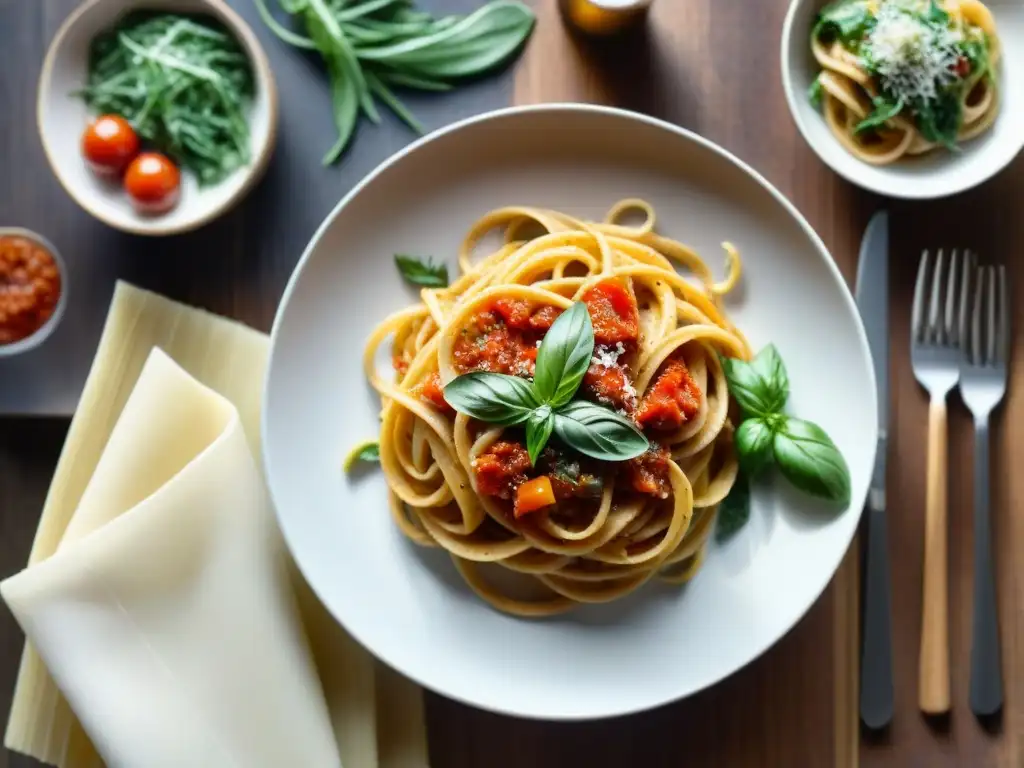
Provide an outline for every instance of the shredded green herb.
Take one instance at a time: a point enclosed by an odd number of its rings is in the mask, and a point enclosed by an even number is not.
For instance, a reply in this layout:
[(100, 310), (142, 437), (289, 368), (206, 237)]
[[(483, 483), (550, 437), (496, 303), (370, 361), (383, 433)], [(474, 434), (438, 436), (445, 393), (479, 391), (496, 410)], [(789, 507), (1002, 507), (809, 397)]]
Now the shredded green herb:
[(375, 101), (383, 103), (414, 131), (423, 132), (422, 126), (394, 93), (394, 87), (438, 92), (452, 89), (453, 81), (479, 75), (503, 63), (518, 50), (532, 31), (535, 19), (533, 12), (518, 0), (493, 0), (467, 16), (452, 15), (439, 18), (413, 8), (411, 0), (276, 0), (281, 9), (298, 21), (298, 31), (283, 24), (274, 17), (265, 0), (254, 0), (261, 15), (270, 30), (289, 45), (319, 52), (327, 70), (338, 139), (322, 160), (326, 166), (339, 158), (351, 140), (360, 112), (374, 123), (381, 121)]
[(123, 16), (113, 28), (100, 34), (91, 43), (87, 85), (79, 94), (94, 114), (118, 114), (130, 122), (138, 135), (194, 174), (201, 186), (213, 185), (250, 160), (250, 140), (246, 114), (254, 93), (254, 80), (249, 60), (236, 38), (212, 17), (149, 12), (132, 12)]

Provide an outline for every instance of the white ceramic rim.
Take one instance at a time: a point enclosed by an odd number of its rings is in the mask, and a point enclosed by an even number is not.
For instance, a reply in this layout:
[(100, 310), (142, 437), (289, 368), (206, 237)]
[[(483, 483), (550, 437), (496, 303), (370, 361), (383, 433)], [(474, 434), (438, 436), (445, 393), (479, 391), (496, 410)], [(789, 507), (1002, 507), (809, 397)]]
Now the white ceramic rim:
[(8, 344), (0, 344), (0, 359), (11, 357), (27, 352), (39, 346), (50, 337), (63, 318), (67, 302), (68, 286), (68, 274), (65, 262), (58, 251), (49, 240), (29, 229), (17, 227), (0, 227), (0, 237), (21, 237), (33, 241), (47, 250), (56, 264), (61, 282), (61, 292), (53, 312), (48, 320), (30, 335), (16, 342)]
[[(173, 226), (161, 226), (154, 224), (143, 226), (112, 220), (88, 198), (77, 193), (53, 155), (47, 133), (44, 129), (43, 114), (46, 91), (45, 87), (51, 80), (51, 74), (57, 52), (75, 23), (94, 6), (110, 0), (85, 0), (72, 11), (62, 23), (49, 46), (43, 62), (37, 87), (36, 108), (36, 125), (47, 161), (61, 186), (76, 203), (95, 218), (112, 227), (129, 233), (147, 236), (163, 236), (185, 233), (203, 226), (230, 209), (243, 198), (262, 177), (269, 163), (276, 141), (278, 117), (278, 98), (275, 78), (267, 57), (253, 31), (241, 16), (223, 0), (199, 0), (211, 8), (211, 13), (221, 19), (237, 37), (245, 50), (254, 71), (257, 85), (266, 95), (268, 107), (268, 127), (266, 139), (249, 166), (237, 172), (247, 174), (245, 182), (219, 205), (210, 208), (194, 218)], [(166, 0), (167, 10), (173, 10), (173, 0)], [(123, 3), (122, 12), (131, 10), (129, 3)]]
[[(1005, 163), (983, 176), (970, 177), (966, 183), (956, 183), (937, 188), (926, 181), (908, 188), (903, 185), (894, 185), (895, 189), (860, 178), (854, 173), (847, 172), (830, 161), (827, 153), (812, 138), (799, 116), (797, 99), (804, 96), (794, 86), (788, 58), (797, 12), (805, 5), (816, 0), (792, 0), (784, 21), (780, 49), (780, 66), (783, 88), (791, 118), (806, 143), (823, 163), (838, 175), (858, 187), (887, 197), (911, 200), (931, 200), (951, 197), (977, 187), (995, 177), (1009, 166), (1024, 147), (1024, 134), (1016, 152), (1009, 156)], [(836, 147), (845, 153), (846, 149), (837, 143)], [(965, 178), (963, 173), (956, 178)], [(823, 6), (826, 0), (820, 0)]]
[[(744, 172), (773, 197), (794, 220), (820, 254), (839, 286), (848, 310), (855, 319), (861, 354), (867, 363), (873, 393), (877, 389), (874, 369), (864, 328), (853, 296), (824, 243), (796, 207), (758, 172), (731, 153), (705, 138), (678, 126), (649, 116), (618, 108), (578, 103), (553, 103), (503, 108), (459, 121), (422, 137), (386, 159), (358, 183), (332, 210), (314, 233), (291, 274), (276, 312), (270, 336), (270, 348), (264, 381), (264, 393), (268, 390), (282, 318), (299, 279), (318, 243), (343, 208), (377, 177), (425, 144), (441, 136), (457, 132), (480, 123), (531, 112), (568, 111), (595, 113), (638, 121), (666, 131), (716, 154)], [(790, 631), (820, 598), (835, 575), (850, 546), (858, 526), (853, 524), (844, 545), (808, 604), (790, 623), (774, 636), (766, 638), (766, 642), (744, 662), (713, 682), (680, 695), (663, 697), (640, 706), (627, 707), (600, 717), (617, 717), (650, 710), (694, 695), (725, 680), (760, 657)], [(331, 612), (316, 586), (307, 579), (307, 583), (334, 619), (374, 657), (422, 687), (475, 708), (484, 709), (485, 705), (432, 686), (391, 659), (382, 657), (339, 617)], [(300, 572), (306, 578), (302, 562), (295, 556), (287, 526), (276, 502), (267, 447), (268, 443), (266, 397), (264, 397), (260, 420), (261, 453), (269, 494), (282, 535)], [(541, 719), (536, 715), (499, 706), (487, 706), (485, 710), (504, 715), (528, 719)], [(568, 722), (601, 719), (584, 715), (547, 715), (541, 718), (546, 721)], [(859, 521), (864, 506), (855, 498), (847, 512)]]

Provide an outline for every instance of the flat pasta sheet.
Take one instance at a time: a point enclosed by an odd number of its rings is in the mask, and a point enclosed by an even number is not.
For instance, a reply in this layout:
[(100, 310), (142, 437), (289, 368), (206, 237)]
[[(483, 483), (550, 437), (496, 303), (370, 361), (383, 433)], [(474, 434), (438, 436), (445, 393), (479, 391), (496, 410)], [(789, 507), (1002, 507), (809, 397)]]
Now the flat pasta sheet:
[[(3, 595), (43, 655), (26, 643), (5, 741), (7, 747), (62, 767), (104, 765), (43, 662), (45, 658), (91, 732), (104, 735), (100, 751), (116, 763), (215, 765), (427, 766), (421, 691), (378, 666), (325, 611), (285, 555), (256, 463), (261, 390), (268, 349), (267, 337), (241, 325), (119, 283), (100, 346), (47, 498), (28, 568), (3, 584)], [(145, 695), (148, 708), (125, 706)]]

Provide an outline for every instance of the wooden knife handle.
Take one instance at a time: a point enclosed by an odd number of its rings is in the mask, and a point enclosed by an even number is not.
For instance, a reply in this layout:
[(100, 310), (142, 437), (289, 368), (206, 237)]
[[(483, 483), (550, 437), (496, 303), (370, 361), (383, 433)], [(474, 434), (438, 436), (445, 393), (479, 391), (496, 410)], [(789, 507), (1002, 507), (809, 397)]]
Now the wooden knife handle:
[(923, 583), (923, 606), (919, 678), (919, 706), (926, 714), (942, 714), (950, 709), (950, 688), (948, 622), (948, 599), (947, 452), (947, 411), (944, 399), (934, 398), (930, 404), (927, 461), (927, 483)]

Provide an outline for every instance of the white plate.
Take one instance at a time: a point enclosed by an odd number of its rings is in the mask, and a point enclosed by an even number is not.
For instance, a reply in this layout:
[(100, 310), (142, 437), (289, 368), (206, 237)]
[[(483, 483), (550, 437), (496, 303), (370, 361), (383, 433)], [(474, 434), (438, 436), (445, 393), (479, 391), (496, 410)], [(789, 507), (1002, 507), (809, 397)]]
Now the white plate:
[(828, 4), (828, 0), (793, 0), (784, 24), (781, 51), (782, 78), (788, 106), (803, 137), (820, 159), (848, 181), (879, 194), (906, 199), (936, 199), (960, 193), (987, 181), (1011, 163), (1024, 147), (1024, 4), (1019, 0), (985, 0), (994, 15), (1002, 44), (1003, 56), (1000, 68), (1000, 112), (992, 129), (975, 139), (963, 144), (960, 152), (938, 151), (887, 166), (874, 166), (857, 159), (845, 149), (830, 131), (821, 112), (808, 101), (808, 90), (820, 71), (810, 50), (810, 34), (818, 10)]
[[(757, 657), (793, 626), (826, 587), (853, 537), (868, 484), (876, 440), (874, 379), (864, 334), (850, 294), (821, 242), (793, 207), (752, 170), (710, 143), (671, 125), (634, 114), (584, 105), (558, 105), (497, 111), (435, 133), (388, 160), (343, 200), (316, 234), (287, 287), (274, 327), (263, 417), (264, 460), (281, 527), (298, 565), (327, 607), (356, 638), (383, 661), (432, 690), (485, 709), (544, 719), (598, 718), (647, 709), (710, 686)], [(850, 464), (853, 493), (849, 510), (832, 517), (783, 487), (757, 490), (752, 523), (726, 547), (712, 547), (705, 566), (686, 590), (650, 584), (628, 599), (547, 620), (520, 620), (498, 613), (469, 591), (444, 554), (412, 546), (396, 529), (387, 510), (384, 479), (374, 472), (353, 481), (339, 467), (348, 448), (377, 432), (379, 401), (363, 379), (360, 360), (365, 339), (383, 316), (418, 299), (394, 271), (393, 252), (432, 254), (455, 268), (455, 252), (465, 229), (485, 211), (508, 204), (537, 205), (595, 218), (621, 197), (644, 197), (657, 207), (660, 231), (691, 244), (717, 264), (722, 240), (732, 240), (745, 255), (745, 290), (731, 302), (732, 316), (757, 347), (774, 340), (789, 367), (793, 410), (829, 430)]]

